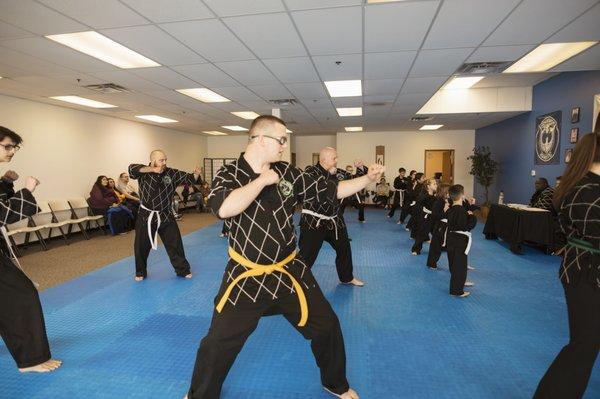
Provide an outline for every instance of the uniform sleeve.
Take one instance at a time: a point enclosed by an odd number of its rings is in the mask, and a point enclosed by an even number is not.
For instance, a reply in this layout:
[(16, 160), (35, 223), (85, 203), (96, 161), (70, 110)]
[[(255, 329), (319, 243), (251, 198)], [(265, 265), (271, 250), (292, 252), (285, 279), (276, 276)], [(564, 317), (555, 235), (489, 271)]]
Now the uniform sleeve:
[(0, 202), (0, 226), (4, 226), (26, 218), (37, 213), (38, 209), (36, 201), (31, 192), (27, 189), (22, 189), (9, 199), (8, 199), (7, 203)]
[(541, 194), (534, 206), (535, 207), (543, 209), (550, 210), (554, 209), (553, 207), (553, 203), (552, 203), (554, 191), (550, 189), (545, 189)]
[(139, 179), (142, 174), (141, 172), (140, 174), (140, 169), (147, 165), (137, 164), (131, 164), (130, 166), (129, 164), (128, 172), (131, 178), (134, 179)]
[(306, 172), (296, 168), (294, 172), (294, 180), (293, 185), (294, 189), (294, 193), (298, 201), (302, 203), (315, 201), (324, 202), (329, 202), (335, 204), (339, 204), (337, 197), (337, 189), (338, 181), (335, 179), (328, 179), (322, 176), (317, 176), (310, 172)]
[(194, 174), (182, 171), (175, 169), (170, 169), (170, 174), (175, 186), (178, 186), (184, 184), (192, 185), (195, 183), (196, 179)]
[(208, 202), (214, 214), (218, 217), (220, 208), (225, 200), (230, 194), (234, 190), (241, 186), (236, 181), (235, 176), (228, 170), (226, 166), (224, 166), (219, 169), (212, 182), (212, 188), (208, 196)]
[(585, 186), (576, 187), (574, 195), (569, 197), (569, 201), (563, 204), (559, 219), (561, 226), (565, 232), (568, 232), (569, 236), (574, 234), (569, 233), (574, 230), (575, 238), (580, 238), (590, 243), (596, 248), (600, 248), (600, 215), (599, 192), (598, 185), (589, 184)]

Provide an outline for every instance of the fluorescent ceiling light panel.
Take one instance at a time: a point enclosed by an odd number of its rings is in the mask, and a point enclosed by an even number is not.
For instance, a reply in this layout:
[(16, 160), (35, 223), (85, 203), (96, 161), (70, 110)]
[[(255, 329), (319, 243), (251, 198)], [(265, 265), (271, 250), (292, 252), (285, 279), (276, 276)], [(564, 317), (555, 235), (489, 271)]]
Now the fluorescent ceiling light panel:
[(339, 116), (343, 117), (348, 116), (362, 116), (362, 107), (352, 107), (350, 108), (336, 108), (337, 112), (338, 112)]
[(502, 73), (512, 73), (541, 72), (546, 71), (589, 48), (598, 43), (597, 41), (589, 41), (587, 42), (559, 43), (551, 43), (543, 44), (537, 47), (508, 68)]
[(467, 77), (463, 77), (457, 76), (452, 79), (449, 83), (445, 85), (444, 89), (466, 89), (470, 88), (484, 78), (483, 76)]
[(228, 134), (223, 132), (217, 131), (204, 131), (202, 132), (210, 135), (226, 135)]
[(77, 96), (57, 96), (49, 98), (70, 103), (95, 108), (116, 108), (117, 106), (97, 101)]
[(326, 81), (324, 82), (331, 97), (354, 97), (362, 95), (362, 89), (361, 80), (344, 80), (340, 81)]
[(178, 92), (203, 102), (208, 103), (228, 102), (232, 101), (206, 88), (192, 88), (190, 89), (185, 89), (175, 90)]
[(397, 2), (404, 1), (406, 0), (367, 0), (367, 4), (387, 3), (392, 2)]
[(47, 38), (98, 59), (124, 69), (133, 68), (155, 67), (160, 65), (152, 60), (122, 45), (95, 31), (82, 32), (65, 34), (50, 35), (45, 37)]
[(436, 130), (444, 126), (445, 125), (439, 124), (435, 125), (424, 125), (418, 130)]
[(163, 117), (156, 115), (136, 115), (135, 117), (137, 118), (146, 120), (158, 123), (175, 123), (179, 121), (168, 118)]
[(238, 112), (230, 112), (234, 115), (244, 119), (251, 120), (252, 120), (260, 116), (260, 115), (254, 112), (250, 111), (242, 111)]
[(364, 129), (360, 126), (356, 127), (345, 127), (345, 131), (348, 132), (359, 132), (363, 130)]
[(249, 130), (245, 128), (240, 126), (220, 126), (229, 130), (236, 131), (247, 131)]

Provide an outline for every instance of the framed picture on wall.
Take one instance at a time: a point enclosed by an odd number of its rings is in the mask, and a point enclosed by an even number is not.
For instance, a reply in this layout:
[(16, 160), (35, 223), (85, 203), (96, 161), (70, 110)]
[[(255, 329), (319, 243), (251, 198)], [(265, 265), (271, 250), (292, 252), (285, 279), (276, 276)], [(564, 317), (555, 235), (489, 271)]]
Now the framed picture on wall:
[(571, 159), (573, 150), (574, 149), (570, 148), (565, 150), (565, 163), (569, 163)]
[(578, 123), (580, 119), (580, 107), (573, 107), (571, 113), (571, 123)]
[(577, 143), (578, 139), (578, 136), (579, 128), (572, 128), (570, 132), (570, 143), (572, 144)]

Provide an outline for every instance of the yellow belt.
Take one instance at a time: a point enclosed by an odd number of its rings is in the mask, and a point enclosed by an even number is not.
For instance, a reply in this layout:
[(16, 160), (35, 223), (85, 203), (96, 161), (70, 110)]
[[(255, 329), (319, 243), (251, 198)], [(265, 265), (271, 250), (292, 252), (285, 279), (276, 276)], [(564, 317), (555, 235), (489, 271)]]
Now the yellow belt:
[(234, 287), (242, 280), (251, 277), (256, 277), (265, 274), (270, 274), (276, 271), (283, 273), (290, 278), (299, 300), (301, 315), (298, 325), (300, 327), (305, 326), (308, 318), (308, 307), (306, 298), (303, 290), (300, 284), (283, 266), (292, 261), (296, 256), (296, 250), (283, 260), (273, 265), (261, 265), (250, 261), (239, 254), (233, 249), (230, 246), (228, 252), (231, 259), (243, 266), (249, 269), (236, 277), (229, 285), (216, 307), (217, 312), (220, 313), (227, 301)]

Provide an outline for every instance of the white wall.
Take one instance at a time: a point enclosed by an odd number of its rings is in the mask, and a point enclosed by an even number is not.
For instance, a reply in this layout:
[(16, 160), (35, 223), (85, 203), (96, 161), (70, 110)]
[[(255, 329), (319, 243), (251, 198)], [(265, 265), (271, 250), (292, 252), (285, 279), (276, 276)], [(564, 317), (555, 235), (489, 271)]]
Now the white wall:
[(301, 168), (305, 168), (307, 166), (312, 164), (312, 153), (318, 153), (325, 147), (336, 147), (336, 135), (322, 136), (292, 136), (292, 152), (296, 153), (296, 165)]
[(379, 145), (385, 146), (386, 179), (391, 180), (397, 175), (397, 170), (403, 166), (408, 172), (412, 169), (422, 172), (424, 171), (424, 149), (455, 149), (455, 162), (454, 169), (455, 183), (464, 185), (466, 194), (472, 195), (473, 189), (473, 177), (469, 175), (470, 163), (467, 158), (472, 152), (475, 142), (475, 133), (472, 129), (463, 131), (415, 132), (381, 132), (341, 133), (337, 134), (338, 165), (352, 164), (354, 159), (361, 159), (367, 164), (375, 163), (375, 147)]
[(238, 158), (241, 152), (245, 151), (248, 141), (247, 135), (234, 136), (215, 136), (207, 137), (207, 145), (206, 158)]
[(126, 171), (129, 163), (146, 163), (151, 149), (162, 148), (168, 156), (168, 165), (175, 168), (192, 171), (196, 164), (201, 165), (206, 152), (206, 137), (176, 131), (164, 128), (82, 111), (50, 105), (22, 99), (0, 95), (0, 124), (14, 131), (23, 137), (24, 144), (11, 163), (0, 165), (0, 174), (11, 168), (22, 176), (16, 184), (17, 188), (21, 188), (25, 177), (29, 175), (37, 177), (41, 182), (34, 196), (40, 200), (88, 196), (97, 175), (105, 174), (116, 179), (121, 172)]

